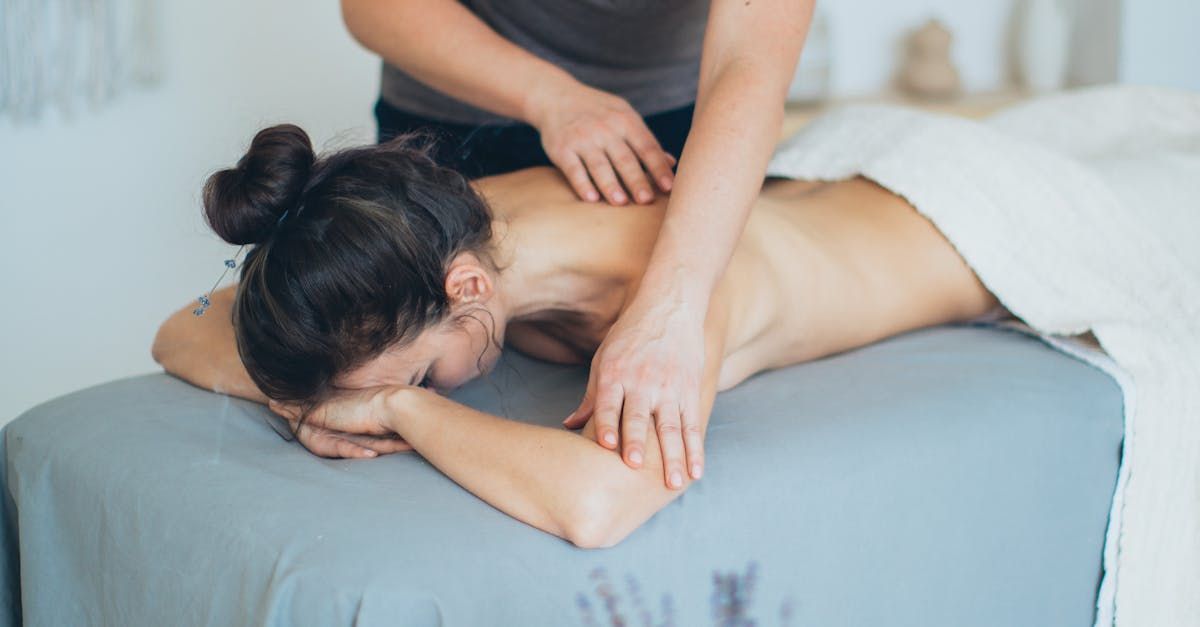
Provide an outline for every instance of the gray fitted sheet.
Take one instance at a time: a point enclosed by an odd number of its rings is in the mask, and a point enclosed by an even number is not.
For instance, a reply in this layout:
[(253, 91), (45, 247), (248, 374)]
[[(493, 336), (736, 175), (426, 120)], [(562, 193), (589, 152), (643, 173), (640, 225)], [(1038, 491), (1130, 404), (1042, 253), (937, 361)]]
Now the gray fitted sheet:
[[(755, 574), (746, 614), (760, 625), (1089, 626), (1100, 572), (1101, 549), (1119, 460), (1122, 396), (1111, 378), (1028, 337), (996, 328), (950, 327), (914, 333), (832, 358), (758, 375), (718, 397), (707, 439), (709, 465), (704, 479), (615, 548), (587, 552), (512, 519), (471, 495), (412, 452), (360, 461), (320, 459), (276, 435), (262, 406), (205, 392), (161, 373), (117, 381), (49, 401), (6, 426), (2, 440), (4, 563), (0, 565), (0, 600), (10, 611), (0, 621), (36, 625), (552, 625), (607, 624), (606, 597), (631, 624), (710, 625), (716, 573)], [(573, 407), (587, 378), (584, 369), (547, 365), (510, 353), (491, 379), (466, 386), (455, 397), (478, 408), (553, 426)]]

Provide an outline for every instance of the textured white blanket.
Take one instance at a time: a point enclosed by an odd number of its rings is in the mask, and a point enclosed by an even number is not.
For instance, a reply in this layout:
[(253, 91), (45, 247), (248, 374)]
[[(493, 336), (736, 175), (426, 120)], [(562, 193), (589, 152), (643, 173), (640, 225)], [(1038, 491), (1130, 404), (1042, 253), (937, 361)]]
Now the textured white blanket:
[[(1111, 371), (1124, 389), (1126, 427), (1122, 462), (1104, 553), (1105, 574), (1097, 601), (1096, 624), (1126, 627), (1200, 625), (1200, 95), (1146, 88), (1107, 87), (1038, 99), (979, 122), (880, 105), (851, 107), (822, 116), (779, 148), (768, 169), (768, 175), (832, 181), (862, 174), (906, 199), (942, 232), (1007, 309), (1053, 345)], [(1091, 331), (1104, 352), (1079, 337)]]

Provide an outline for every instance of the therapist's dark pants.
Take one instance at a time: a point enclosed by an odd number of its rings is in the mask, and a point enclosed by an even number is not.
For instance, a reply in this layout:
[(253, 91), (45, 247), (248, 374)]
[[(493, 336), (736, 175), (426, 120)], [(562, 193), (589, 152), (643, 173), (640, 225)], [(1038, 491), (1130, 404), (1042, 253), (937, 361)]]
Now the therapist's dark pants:
[[(415, 131), (430, 133), (436, 140), (433, 157), (442, 165), (453, 168), (472, 178), (504, 173), (530, 167), (552, 165), (541, 145), (540, 136), (535, 128), (526, 124), (472, 126), (445, 122), (401, 111), (380, 99), (374, 108), (378, 125), (378, 141), (383, 142), (402, 134)], [(690, 105), (645, 117), (646, 124), (667, 153), (679, 157), (691, 125), (694, 106)]]

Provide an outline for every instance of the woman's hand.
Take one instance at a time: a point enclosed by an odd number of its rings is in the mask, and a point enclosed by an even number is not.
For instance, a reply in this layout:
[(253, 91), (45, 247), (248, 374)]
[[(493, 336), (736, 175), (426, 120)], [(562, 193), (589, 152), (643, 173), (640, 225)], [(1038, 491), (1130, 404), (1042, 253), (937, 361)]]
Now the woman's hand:
[(619, 440), (626, 464), (639, 469), (643, 462), (646, 436), (652, 416), (657, 427), (664, 468), (664, 481), (669, 488), (682, 488), (685, 450), (691, 478), (699, 480), (703, 470), (703, 440), (700, 413), (700, 385), (705, 358), (704, 315), (696, 312), (680, 299), (665, 297), (638, 308), (636, 302), (615, 323), (593, 358), (587, 391), (581, 404), (563, 423), (569, 428), (578, 428), (594, 417), (596, 441), (607, 448), (616, 449)]
[(369, 458), (378, 455), (413, 450), (392, 428), (392, 405), (397, 387), (381, 387), (352, 391), (333, 398), (310, 411), (302, 420), (299, 406), (270, 401), (269, 406), (271, 410), (288, 420), (294, 434), (311, 453), (324, 457)]
[(650, 203), (655, 197), (654, 185), (666, 193), (673, 186), (675, 158), (664, 151), (641, 117), (628, 102), (618, 96), (575, 82), (559, 85), (549, 84), (534, 96), (530, 121), (539, 130), (543, 146), (550, 159), (564, 174), (580, 198), (589, 201), (598, 201), (601, 195), (611, 204), (624, 205), (631, 196), (637, 203)]
[(293, 432), (304, 447), (315, 455), (330, 458), (371, 458), (381, 455), (414, 450), (412, 446), (398, 436), (379, 436), (354, 434), (330, 430), (304, 423), (289, 420)]

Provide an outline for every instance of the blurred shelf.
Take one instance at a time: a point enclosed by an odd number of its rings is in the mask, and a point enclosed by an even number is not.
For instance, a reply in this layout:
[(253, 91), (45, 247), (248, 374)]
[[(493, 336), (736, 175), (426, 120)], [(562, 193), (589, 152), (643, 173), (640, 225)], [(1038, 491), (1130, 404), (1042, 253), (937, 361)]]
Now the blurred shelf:
[(794, 133), (820, 114), (838, 106), (853, 104), (892, 104), (913, 107), (932, 112), (949, 114), (970, 118), (982, 118), (1028, 98), (1029, 94), (1019, 90), (1005, 90), (995, 92), (964, 95), (956, 98), (945, 100), (919, 100), (901, 93), (891, 92), (868, 96), (835, 99), (830, 101), (811, 104), (801, 104), (789, 103), (785, 110), (785, 116), (782, 128), (782, 136), (786, 137)]

